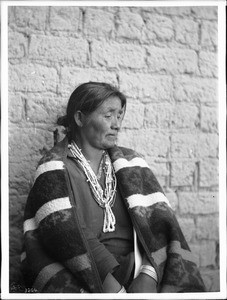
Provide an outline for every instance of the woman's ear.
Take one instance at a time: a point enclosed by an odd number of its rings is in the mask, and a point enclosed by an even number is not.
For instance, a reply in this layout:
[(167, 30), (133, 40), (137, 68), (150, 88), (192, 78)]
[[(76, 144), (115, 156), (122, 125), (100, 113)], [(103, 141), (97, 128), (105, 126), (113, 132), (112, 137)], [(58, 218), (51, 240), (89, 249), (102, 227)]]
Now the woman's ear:
[(74, 119), (78, 127), (82, 127), (84, 125), (84, 121), (85, 117), (83, 113), (80, 111), (76, 111), (74, 115)]

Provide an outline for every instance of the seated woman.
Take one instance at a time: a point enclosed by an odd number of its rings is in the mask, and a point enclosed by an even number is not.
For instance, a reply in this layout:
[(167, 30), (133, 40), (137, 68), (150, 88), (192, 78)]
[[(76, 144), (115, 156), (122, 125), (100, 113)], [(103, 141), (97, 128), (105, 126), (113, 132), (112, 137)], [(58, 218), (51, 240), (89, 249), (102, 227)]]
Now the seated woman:
[(28, 287), (33, 287), (41, 293), (135, 293), (178, 292), (204, 292), (204, 285), (192, 255), (169, 203), (155, 177), (145, 161), (135, 151), (116, 146), (117, 138), (126, 109), (126, 97), (114, 87), (106, 83), (88, 82), (77, 87), (69, 99), (66, 116), (59, 118), (58, 124), (66, 127), (67, 132), (66, 137), (49, 151), (41, 160), (38, 165), (33, 186), (30, 192), (25, 209), (24, 228), (25, 247), (22, 262), (25, 279)]

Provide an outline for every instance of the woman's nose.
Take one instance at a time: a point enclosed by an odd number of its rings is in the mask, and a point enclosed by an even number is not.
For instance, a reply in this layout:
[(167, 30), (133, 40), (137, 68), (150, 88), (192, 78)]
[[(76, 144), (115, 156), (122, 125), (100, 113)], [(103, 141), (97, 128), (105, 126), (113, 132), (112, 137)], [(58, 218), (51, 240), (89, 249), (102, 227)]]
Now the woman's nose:
[(118, 118), (117, 117), (113, 118), (113, 120), (111, 126), (113, 129), (118, 130), (120, 129), (121, 124), (121, 120)]

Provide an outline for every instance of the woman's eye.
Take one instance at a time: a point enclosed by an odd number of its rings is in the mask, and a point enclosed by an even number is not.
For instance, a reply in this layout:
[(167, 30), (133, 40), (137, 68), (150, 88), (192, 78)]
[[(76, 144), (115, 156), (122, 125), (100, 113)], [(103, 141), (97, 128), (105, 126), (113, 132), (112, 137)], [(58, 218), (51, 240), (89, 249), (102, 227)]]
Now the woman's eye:
[(108, 118), (106, 119), (111, 118), (111, 114), (107, 114), (106, 116), (105, 114), (105, 118)]

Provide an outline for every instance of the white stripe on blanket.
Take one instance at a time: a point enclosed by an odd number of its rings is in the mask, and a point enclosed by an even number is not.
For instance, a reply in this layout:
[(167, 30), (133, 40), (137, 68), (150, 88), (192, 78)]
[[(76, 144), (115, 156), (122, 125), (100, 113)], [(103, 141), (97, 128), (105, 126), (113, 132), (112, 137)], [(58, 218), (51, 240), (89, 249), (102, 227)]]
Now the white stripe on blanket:
[(53, 213), (60, 210), (68, 209), (72, 207), (69, 200), (69, 197), (65, 197), (63, 198), (59, 198), (48, 202), (43, 205), (37, 212), (35, 217), (38, 223), (39, 224), (44, 218)]
[(36, 223), (35, 218), (30, 218), (32, 219), (28, 219), (24, 222), (23, 227), (24, 231), (24, 235), (27, 231), (31, 230), (35, 230), (37, 228), (37, 224)]
[(60, 170), (64, 169), (64, 163), (61, 161), (50, 161), (48, 162), (47, 162), (43, 164), (38, 167), (35, 173), (35, 176), (34, 181), (42, 174), (49, 171)]
[(149, 168), (149, 167), (145, 160), (139, 157), (136, 157), (128, 161), (127, 159), (121, 158), (117, 159), (113, 164), (115, 172), (116, 172), (123, 168), (134, 167), (144, 167)]
[(156, 193), (146, 195), (138, 194), (134, 194), (128, 197), (127, 199), (128, 205), (129, 203), (129, 208), (132, 208), (138, 206), (147, 207), (160, 202), (165, 202), (170, 208), (171, 206), (168, 200), (164, 194), (160, 192), (156, 192)]
[(35, 230), (38, 226), (41, 221), (49, 215), (53, 213), (61, 210), (68, 209), (72, 207), (70, 203), (70, 201), (68, 197), (63, 197), (65, 198), (61, 198), (55, 199), (44, 204), (36, 213), (35, 217), (27, 220), (24, 223), (24, 233), (29, 230)]
[[(183, 259), (188, 261), (193, 262), (196, 264), (196, 260), (194, 256), (191, 251), (186, 250), (181, 248), (181, 245), (179, 241), (172, 241), (168, 246), (168, 253), (175, 253), (181, 255)], [(151, 255), (153, 258), (156, 264), (159, 265), (167, 259), (167, 248), (166, 246), (160, 249), (155, 252), (151, 253)]]
[(58, 263), (53, 263), (46, 266), (41, 270), (36, 278), (35, 283), (34, 281), (33, 287), (37, 289), (39, 291), (37, 292), (42, 292), (43, 289), (48, 281), (56, 274), (60, 271), (64, 269), (63, 265), (62, 265)]

